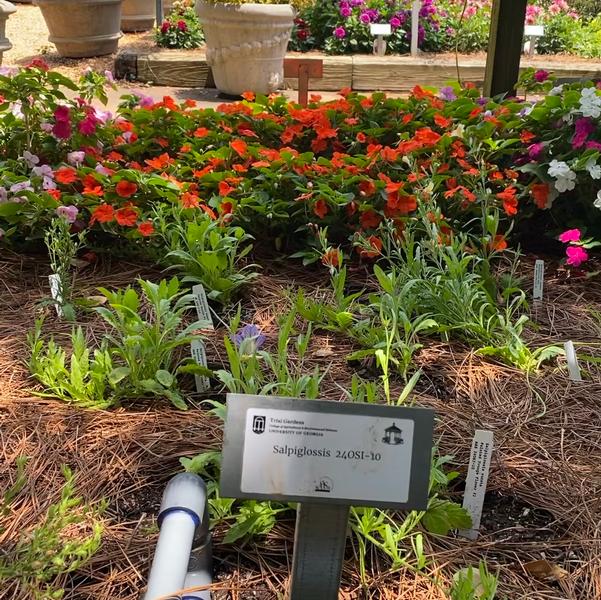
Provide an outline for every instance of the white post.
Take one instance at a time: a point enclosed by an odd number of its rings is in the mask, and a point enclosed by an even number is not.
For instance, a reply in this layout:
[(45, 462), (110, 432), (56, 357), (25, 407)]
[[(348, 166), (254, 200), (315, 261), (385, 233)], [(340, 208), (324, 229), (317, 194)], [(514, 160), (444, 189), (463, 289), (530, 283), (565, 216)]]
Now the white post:
[(414, 0), (412, 6), (411, 38), (411, 56), (417, 56), (419, 51), (418, 48), (419, 24), (419, 15), (421, 8), (421, 0)]

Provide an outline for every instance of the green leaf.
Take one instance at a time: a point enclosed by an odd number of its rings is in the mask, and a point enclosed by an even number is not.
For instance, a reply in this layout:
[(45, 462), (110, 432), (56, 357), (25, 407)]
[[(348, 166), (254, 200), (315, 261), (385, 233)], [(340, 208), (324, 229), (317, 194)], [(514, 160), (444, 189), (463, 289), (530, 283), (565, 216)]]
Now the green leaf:
[(130, 374), (131, 370), (129, 367), (117, 367), (111, 371), (108, 377), (109, 382), (113, 387), (120, 382)]
[(429, 532), (440, 535), (447, 535), (451, 530), (458, 529), (469, 529), (472, 525), (472, 521), (470, 516), (465, 509), (458, 504), (450, 501), (437, 498), (431, 499), (427, 510), (423, 517), (422, 523)]
[(156, 370), (155, 377), (158, 382), (166, 388), (171, 388), (175, 382), (175, 378), (172, 374), (165, 370)]

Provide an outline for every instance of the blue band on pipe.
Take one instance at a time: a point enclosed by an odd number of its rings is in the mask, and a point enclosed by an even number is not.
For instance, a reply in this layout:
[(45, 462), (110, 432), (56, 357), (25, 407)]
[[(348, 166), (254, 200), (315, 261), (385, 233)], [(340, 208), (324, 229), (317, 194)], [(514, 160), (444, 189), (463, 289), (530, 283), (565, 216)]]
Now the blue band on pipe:
[[(199, 598), (199, 596), (183, 596), (182, 595), (181, 600), (198, 600)], [(205, 591), (209, 591), (207, 590), (203, 590), (203, 592)]]
[(191, 517), (194, 522), (196, 527), (200, 527), (201, 520), (199, 516), (192, 510), (186, 507), (175, 506), (166, 509), (159, 514), (157, 519), (157, 523), (160, 528), (165, 517), (170, 514), (176, 512), (183, 512), (187, 514)]

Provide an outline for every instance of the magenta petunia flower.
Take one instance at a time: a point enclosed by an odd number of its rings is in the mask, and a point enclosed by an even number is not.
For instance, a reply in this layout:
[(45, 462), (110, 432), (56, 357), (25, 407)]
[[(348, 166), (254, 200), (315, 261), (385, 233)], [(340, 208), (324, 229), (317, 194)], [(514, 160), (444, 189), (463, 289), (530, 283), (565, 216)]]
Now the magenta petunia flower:
[(563, 243), (578, 242), (581, 237), (581, 231), (578, 229), (572, 229), (564, 232), (560, 235), (558, 239)]
[(575, 123), (575, 133), (572, 140), (572, 148), (575, 149), (581, 148), (585, 144), (590, 134), (596, 129), (591, 119), (587, 118), (578, 118)]
[(343, 26), (339, 26), (334, 29), (334, 36), (339, 39), (343, 39), (346, 35), (346, 31)]
[(570, 246), (566, 248), (567, 261), (566, 259), (567, 264), (572, 266), (577, 267), (588, 260), (589, 256), (585, 249), (579, 246)]
[(542, 83), (547, 80), (549, 76), (549, 72), (545, 71), (547, 70), (537, 70), (534, 75), (534, 79), (539, 83)]

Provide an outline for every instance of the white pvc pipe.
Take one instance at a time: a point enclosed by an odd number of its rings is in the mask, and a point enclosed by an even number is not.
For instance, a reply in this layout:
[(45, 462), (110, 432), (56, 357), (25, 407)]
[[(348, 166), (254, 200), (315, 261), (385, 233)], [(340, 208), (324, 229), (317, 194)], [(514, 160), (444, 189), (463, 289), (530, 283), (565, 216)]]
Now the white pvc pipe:
[[(184, 588), (188, 590), (191, 588), (206, 586), (210, 585), (212, 582), (212, 574), (207, 571), (198, 570), (196, 571), (188, 572), (185, 579)], [(209, 588), (208, 590), (196, 591), (186, 591), (182, 597), (182, 600), (211, 600), (211, 593)]]
[(411, 56), (418, 56), (419, 25), (419, 15), (421, 8), (421, 4), (420, 0), (414, 0), (412, 5), (411, 26)]
[(175, 511), (166, 515), (161, 525), (159, 537), (151, 569), (145, 600), (155, 600), (182, 590), (184, 586), (196, 525), (191, 515), (183, 511)]

